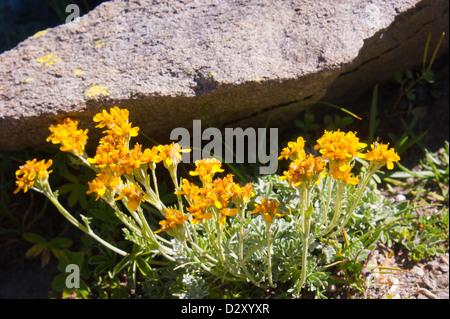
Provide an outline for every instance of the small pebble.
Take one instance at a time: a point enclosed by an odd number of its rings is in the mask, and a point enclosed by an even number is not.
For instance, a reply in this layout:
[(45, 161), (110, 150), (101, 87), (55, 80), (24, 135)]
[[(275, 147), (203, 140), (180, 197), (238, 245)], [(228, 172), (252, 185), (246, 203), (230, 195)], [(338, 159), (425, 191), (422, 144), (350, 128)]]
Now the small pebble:
[(417, 266), (414, 266), (412, 270), (410, 271), (413, 273), (419, 276), (424, 276), (425, 274), (424, 270), (421, 268)]
[(392, 281), (392, 285), (389, 291), (390, 294), (392, 294), (397, 290), (399, 286), (397, 285), (400, 283), (398, 279), (396, 278), (395, 277)]
[(429, 298), (430, 299), (437, 299), (437, 296), (436, 295), (432, 293), (428, 290), (424, 288), (420, 288), (419, 291), (419, 293)]
[(396, 196), (395, 200), (398, 202), (402, 202), (408, 199), (402, 194), (400, 194)]
[(424, 278), (422, 282), (425, 287), (431, 290), (436, 290), (437, 286), (437, 284), (435, 280), (433, 279), (428, 278)]

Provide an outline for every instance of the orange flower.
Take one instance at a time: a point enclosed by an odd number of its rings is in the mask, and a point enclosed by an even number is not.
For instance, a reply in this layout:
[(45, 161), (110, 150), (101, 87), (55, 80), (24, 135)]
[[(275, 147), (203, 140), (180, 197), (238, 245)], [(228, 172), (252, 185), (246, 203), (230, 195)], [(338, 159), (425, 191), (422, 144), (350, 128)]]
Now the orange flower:
[(347, 172), (349, 164), (353, 159), (356, 156), (364, 158), (364, 155), (358, 152), (361, 148), (365, 148), (367, 144), (359, 142), (359, 138), (356, 137), (356, 133), (352, 132), (345, 133), (340, 131), (325, 131), (324, 135), (321, 138), (317, 140), (317, 144), (313, 147), (322, 154), (322, 159), (329, 159), (331, 167), (333, 165), (338, 165), (339, 169)]
[(22, 165), (15, 173), (17, 181), (16, 182), (17, 188), (14, 192), (16, 195), (22, 188), (25, 194), (30, 187), (32, 187), (37, 183), (42, 182), (46, 180), (48, 176), (52, 171), (47, 169), (52, 165), (52, 160), (48, 160), (46, 163), (44, 159), (38, 162), (36, 158), (32, 160), (26, 161), (26, 164)]
[(277, 213), (278, 207), (280, 203), (274, 200), (273, 200), (269, 202), (268, 198), (264, 199), (263, 197), (261, 200), (261, 204), (255, 204), (255, 208), (252, 212), (252, 214), (261, 213), (263, 216), (266, 223), (271, 223), (276, 217), (280, 217), (284, 216), (284, 215)]
[(56, 125), (52, 125), (48, 128), (52, 133), (46, 140), (55, 144), (61, 144), (60, 150), (62, 151), (71, 152), (79, 156), (83, 153), (88, 138), (87, 134), (88, 130), (78, 129), (78, 125), (79, 121), (73, 121), (68, 117)]
[(316, 157), (310, 154), (303, 159), (297, 159), (292, 162), (289, 166), (288, 171), (283, 172), (284, 176), (280, 177), (280, 180), (288, 180), (290, 185), (296, 187), (302, 184), (309, 188), (315, 184), (320, 182), (319, 178), (324, 176), (323, 172), (325, 171), (326, 163), (321, 157)]
[(351, 171), (351, 167), (347, 165), (345, 170), (342, 170), (339, 166), (335, 165), (331, 165), (330, 167), (330, 171), (332, 171), (327, 175), (331, 175), (335, 179), (344, 181), (350, 184), (355, 185), (359, 183), (359, 182), (358, 178), (354, 177), (352, 177)]
[(118, 187), (121, 182), (120, 177), (116, 176), (115, 174), (110, 172), (106, 170), (101, 170), (92, 181), (88, 182), (89, 190), (85, 193), (88, 194), (94, 193), (97, 194), (96, 200), (105, 195), (108, 189), (112, 191)]
[(199, 176), (200, 180), (205, 184), (206, 183), (211, 183), (213, 177), (217, 172), (221, 172), (225, 171), (221, 168), (222, 163), (215, 158), (208, 158), (206, 159), (198, 160), (195, 162), (196, 168), (194, 171), (190, 171), (189, 174), (192, 176)]
[(181, 211), (174, 209), (166, 209), (166, 219), (159, 222), (159, 223), (162, 227), (158, 230), (153, 233), (158, 233), (164, 231), (166, 231), (172, 228), (176, 228), (179, 225), (183, 224), (189, 218), (188, 215), (184, 215)]
[(103, 132), (113, 137), (113, 139), (122, 141), (128, 145), (129, 137), (134, 137), (138, 135), (139, 127), (132, 127), (130, 122), (128, 124), (129, 111), (126, 109), (119, 109), (118, 107), (114, 107), (109, 110), (109, 114), (105, 109), (100, 113), (96, 114), (93, 118), (94, 122), (100, 123), (95, 127), (101, 128), (106, 127), (109, 129)]
[(164, 165), (167, 169), (169, 169), (174, 166), (178, 165), (181, 161), (182, 158), (181, 153), (184, 152), (190, 152), (190, 149), (181, 149), (180, 145), (177, 143), (172, 142), (171, 144), (167, 145), (161, 145), (157, 146), (157, 150), (158, 149), (160, 153), (159, 154)]
[(393, 148), (388, 149), (390, 143), (385, 144), (374, 142), (371, 146), (371, 150), (365, 154), (365, 159), (372, 162), (377, 162), (378, 165), (381, 166), (387, 165), (388, 170), (392, 170), (394, 166), (393, 162), (399, 162), (400, 158)]
[(296, 142), (292, 142), (292, 141), (288, 143), (288, 147), (284, 148), (283, 149), (280, 155), (279, 160), (284, 159), (282, 158), (286, 159), (290, 158), (291, 160), (300, 159), (304, 158), (305, 156), (304, 145), (305, 147), (305, 141), (302, 137), (298, 137)]
[(142, 194), (137, 186), (133, 184), (128, 184), (124, 186), (120, 189), (121, 195), (114, 199), (116, 201), (120, 200), (125, 197), (127, 198), (129, 208), (133, 211), (136, 211), (141, 202), (143, 202), (143, 194)]

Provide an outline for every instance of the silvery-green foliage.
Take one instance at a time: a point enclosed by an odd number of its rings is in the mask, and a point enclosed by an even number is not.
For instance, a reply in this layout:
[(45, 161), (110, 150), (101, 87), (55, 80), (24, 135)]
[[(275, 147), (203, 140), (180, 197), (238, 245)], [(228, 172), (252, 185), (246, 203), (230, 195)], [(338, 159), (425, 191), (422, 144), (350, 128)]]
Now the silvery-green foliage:
[(182, 282), (185, 290), (179, 295), (179, 299), (200, 299), (205, 297), (209, 295), (209, 287), (203, 279), (202, 277), (188, 273), (183, 275)]

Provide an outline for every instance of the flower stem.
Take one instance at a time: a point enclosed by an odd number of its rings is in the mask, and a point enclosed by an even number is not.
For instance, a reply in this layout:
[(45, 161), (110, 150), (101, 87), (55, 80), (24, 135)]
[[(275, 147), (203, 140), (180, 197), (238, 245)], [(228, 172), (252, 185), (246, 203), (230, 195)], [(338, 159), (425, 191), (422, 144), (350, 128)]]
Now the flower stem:
[(48, 185), (48, 190), (40, 191), (49, 198), (49, 199), (55, 206), (62, 215), (70, 222), (79, 229), (85, 233), (90, 236), (103, 245), (113, 251), (122, 256), (128, 255), (129, 254), (122, 250), (107, 242), (94, 233), (90, 227), (86, 226), (81, 223), (75, 218), (62, 206), (54, 195), (51, 191)]

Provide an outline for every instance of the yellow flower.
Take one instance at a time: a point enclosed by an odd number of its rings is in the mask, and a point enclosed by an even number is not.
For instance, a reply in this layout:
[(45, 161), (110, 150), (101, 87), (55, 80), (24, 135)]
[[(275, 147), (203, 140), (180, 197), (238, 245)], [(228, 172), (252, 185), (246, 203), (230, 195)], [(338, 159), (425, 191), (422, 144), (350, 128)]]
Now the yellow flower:
[(319, 183), (320, 181), (319, 177), (323, 177), (326, 165), (326, 162), (320, 157), (316, 157), (310, 154), (303, 159), (297, 159), (290, 163), (288, 171), (283, 172), (284, 176), (280, 177), (280, 180), (288, 180), (290, 185), (296, 187), (303, 183), (307, 188), (313, 187), (314, 183)]
[(129, 208), (133, 211), (136, 211), (141, 202), (143, 202), (143, 194), (142, 194), (137, 186), (133, 184), (127, 184), (120, 189), (121, 195), (120, 195), (114, 200), (116, 201), (120, 200), (125, 197), (127, 198)]
[(212, 214), (208, 212), (207, 211), (208, 207), (209, 206), (204, 203), (198, 203), (194, 204), (191, 204), (187, 209), (187, 210), (193, 218), (191, 221), (191, 224), (196, 225), (199, 221), (204, 220), (202, 219), (208, 220), (212, 218)]
[(94, 193), (97, 194), (96, 200), (105, 195), (107, 190), (108, 189), (112, 191), (118, 187), (121, 182), (120, 177), (113, 173), (108, 170), (101, 170), (96, 176), (93, 181), (88, 182), (89, 190), (85, 193), (88, 194)]
[(302, 137), (298, 137), (296, 142), (292, 142), (292, 141), (288, 143), (288, 147), (284, 148), (283, 149), (280, 155), (279, 160), (284, 159), (282, 158), (286, 159), (291, 158), (289, 159), (294, 160), (298, 158), (301, 159), (305, 157), (305, 150), (304, 152), (305, 141)]
[(142, 145), (136, 143), (134, 148), (130, 150), (128, 148), (124, 147), (122, 151), (121, 155), (117, 164), (117, 169), (115, 170), (118, 175), (126, 174), (131, 175), (134, 171), (134, 170), (139, 168), (143, 163), (141, 160), (141, 154)]
[(168, 230), (172, 228), (175, 228), (179, 225), (183, 224), (189, 218), (188, 215), (184, 215), (181, 211), (174, 209), (166, 209), (166, 219), (159, 222), (160, 226), (161, 224), (161, 229), (158, 230), (153, 233), (157, 233)]
[(237, 204), (247, 204), (250, 200), (250, 198), (255, 196), (255, 193), (251, 190), (253, 189), (253, 185), (252, 183), (248, 183), (248, 184), (242, 187), (239, 184), (233, 183), (232, 188), (232, 200)]
[(268, 198), (264, 199), (263, 197), (261, 200), (261, 204), (255, 204), (255, 208), (252, 212), (252, 214), (261, 213), (263, 216), (266, 223), (268, 223), (272, 222), (275, 218), (276, 217), (280, 217), (284, 216), (284, 215), (277, 213), (278, 207), (280, 203), (274, 200), (273, 200), (269, 202)]
[(142, 163), (149, 163), (149, 164), (153, 163), (157, 163), (161, 162), (162, 159), (160, 155), (159, 156), (159, 151), (157, 147), (155, 145), (152, 149), (146, 148), (140, 157)]
[(322, 154), (322, 159), (329, 159), (330, 165), (338, 165), (339, 169), (347, 172), (349, 164), (353, 159), (356, 156), (364, 158), (364, 154), (358, 152), (361, 148), (365, 148), (367, 144), (359, 142), (359, 138), (356, 137), (356, 133), (352, 132), (345, 133), (340, 131), (325, 131), (324, 135), (321, 138), (317, 140), (317, 144), (313, 147)]
[(128, 124), (129, 111), (126, 109), (119, 109), (118, 107), (114, 107), (109, 110), (109, 114), (105, 109), (100, 113), (96, 114), (93, 118), (94, 122), (98, 122), (99, 124), (95, 126), (99, 128), (107, 127), (109, 129), (103, 132), (113, 136), (115, 140), (121, 140), (127, 144), (130, 138), (138, 135), (139, 127), (132, 127), (130, 122)]
[(217, 172), (221, 172), (225, 171), (221, 168), (222, 163), (218, 160), (215, 158), (206, 158), (208, 159), (197, 160), (195, 163), (196, 167), (195, 171), (191, 171), (188, 173), (192, 176), (199, 176), (200, 180), (205, 184), (206, 183), (211, 183), (213, 177)]
[(158, 151), (159, 149), (161, 160), (164, 164), (164, 166), (168, 169), (171, 167), (178, 165), (181, 161), (182, 157), (181, 153), (184, 152), (190, 152), (190, 149), (181, 149), (180, 145), (177, 143), (172, 142), (171, 144), (167, 145), (161, 145), (157, 146)]
[(335, 165), (331, 165), (330, 168), (330, 173), (327, 175), (331, 175), (333, 178), (344, 181), (350, 184), (355, 185), (359, 183), (359, 181), (356, 177), (352, 177), (351, 170), (351, 166), (346, 166), (346, 170), (342, 170), (340, 166)]
[(46, 163), (44, 159), (38, 162), (36, 159), (26, 161), (26, 164), (22, 165), (15, 173), (17, 181), (16, 182), (17, 188), (14, 192), (16, 195), (22, 188), (25, 194), (30, 187), (33, 187), (37, 183), (42, 182), (46, 180), (48, 176), (52, 171), (47, 169), (52, 165), (52, 160), (48, 160)]
[(115, 107), (111, 108), (109, 113), (105, 110), (104, 110), (100, 113), (96, 114), (93, 118), (94, 122), (98, 122), (99, 124), (95, 127), (101, 128), (114, 125), (125, 123), (128, 121), (129, 113), (130, 112), (126, 109), (119, 109), (118, 107)]
[(123, 143), (118, 144), (118, 145), (106, 143), (101, 143), (97, 148), (95, 158), (88, 158), (87, 161), (92, 164), (94, 164), (98, 168), (103, 169), (108, 166), (112, 171), (118, 170), (116, 168), (121, 158), (125, 156), (130, 152)]
[(220, 210), (221, 214), (220, 219), (220, 224), (222, 227), (225, 226), (226, 222), (226, 217), (229, 216), (233, 216), (237, 214), (238, 212), (239, 211), (235, 208), (230, 209), (226, 207)]
[(104, 183), (103, 183), (101, 179), (96, 178), (92, 181), (88, 181), (89, 190), (85, 193), (88, 194), (94, 193), (97, 194), (96, 200), (97, 200), (106, 193), (106, 187)]
[(50, 125), (49, 130), (53, 133), (47, 138), (47, 142), (51, 141), (54, 144), (61, 144), (60, 151), (72, 152), (76, 155), (80, 155), (83, 153), (88, 138), (87, 134), (88, 130), (78, 129), (78, 125), (79, 121), (73, 121), (68, 117), (56, 125)]
[(390, 143), (385, 144), (374, 142), (371, 146), (371, 150), (365, 154), (365, 159), (372, 162), (377, 162), (379, 166), (383, 166), (387, 164), (387, 169), (392, 170), (394, 166), (393, 162), (399, 162), (400, 158), (393, 148), (388, 149)]

